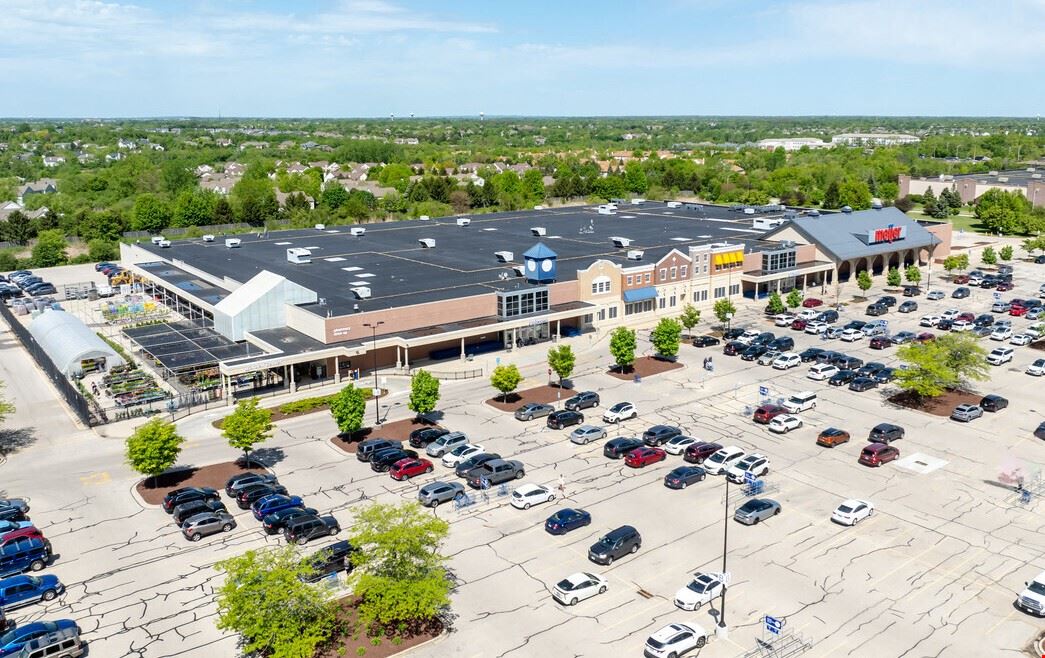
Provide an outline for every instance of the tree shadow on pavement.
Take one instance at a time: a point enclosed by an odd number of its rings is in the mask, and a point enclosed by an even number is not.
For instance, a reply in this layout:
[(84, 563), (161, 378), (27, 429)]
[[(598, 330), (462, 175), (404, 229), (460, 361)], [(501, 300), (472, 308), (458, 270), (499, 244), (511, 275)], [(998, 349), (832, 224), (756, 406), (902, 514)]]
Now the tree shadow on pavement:
[(7, 456), (20, 450), (30, 446), (36, 442), (37, 438), (36, 433), (34, 428), (20, 428), (18, 429), (6, 429), (0, 430), (0, 455)]
[(285, 453), (283, 449), (278, 447), (266, 448), (253, 449), (250, 454), (251, 461), (265, 467), (270, 467), (281, 462), (285, 459)]

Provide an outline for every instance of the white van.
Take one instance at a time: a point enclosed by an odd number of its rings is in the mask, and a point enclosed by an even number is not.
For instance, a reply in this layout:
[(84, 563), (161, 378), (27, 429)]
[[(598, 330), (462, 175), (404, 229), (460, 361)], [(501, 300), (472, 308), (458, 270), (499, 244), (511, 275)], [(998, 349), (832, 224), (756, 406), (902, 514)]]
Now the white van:
[(823, 363), (812, 366), (807, 373), (807, 378), (817, 381), (821, 381), (826, 380), (839, 372), (839, 368), (837, 366), (827, 363)]
[(792, 395), (786, 399), (782, 406), (786, 408), (788, 412), (793, 414), (802, 412), (811, 409), (815, 409), (817, 401), (817, 393), (809, 391), (803, 391)]

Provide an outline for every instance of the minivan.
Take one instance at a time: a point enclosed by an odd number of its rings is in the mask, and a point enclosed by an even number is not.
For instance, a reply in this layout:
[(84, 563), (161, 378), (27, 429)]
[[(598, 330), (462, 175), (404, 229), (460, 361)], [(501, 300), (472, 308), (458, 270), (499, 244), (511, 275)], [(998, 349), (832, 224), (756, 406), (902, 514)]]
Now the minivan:
[(356, 454), (359, 461), (367, 462), (374, 454), (380, 450), (391, 448), (402, 448), (401, 442), (380, 438), (376, 438), (363, 441), (357, 446)]
[(838, 367), (830, 363), (818, 363), (810, 368), (807, 374), (807, 378), (818, 381), (822, 381), (830, 378), (839, 371)]
[(589, 548), (588, 556), (591, 561), (608, 567), (613, 561), (631, 553), (635, 553), (641, 546), (641, 537), (639, 533), (634, 527), (626, 525), (614, 530), (605, 535)]
[(5, 577), (22, 573), (28, 570), (39, 571), (43, 569), (51, 559), (50, 549), (46, 541), (35, 538), (21, 538), (4, 546), (0, 551), (0, 577)]
[(84, 649), (81, 642), (78, 628), (63, 628), (48, 633), (32, 640), (23, 646), (20, 652), (14, 654), (14, 658), (78, 658), (84, 655)]
[(858, 462), (864, 465), (876, 467), (899, 458), (899, 450), (893, 446), (882, 443), (871, 443), (862, 449)]
[(817, 393), (810, 391), (803, 391), (792, 395), (786, 399), (783, 405), (789, 412), (793, 414), (802, 412), (811, 409), (815, 409), (817, 401)]

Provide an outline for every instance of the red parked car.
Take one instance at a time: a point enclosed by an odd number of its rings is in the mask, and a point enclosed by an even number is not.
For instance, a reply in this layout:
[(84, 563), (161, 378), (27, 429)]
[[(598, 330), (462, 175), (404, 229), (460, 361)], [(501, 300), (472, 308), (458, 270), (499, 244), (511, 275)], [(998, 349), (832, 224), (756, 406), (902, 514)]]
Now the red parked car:
[(870, 340), (869, 345), (870, 349), (887, 349), (892, 345), (892, 341), (888, 337), (882, 336), (876, 336)]
[(858, 460), (859, 463), (868, 466), (877, 467), (883, 464), (898, 458), (900, 454), (898, 449), (889, 444), (879, 443), (871, 443), (864, 447)]
[(34, 526), (30, 525), (29, 526), (9, 531), (0, 535), (0, 546), (6, 545), (10, 542), (20, 539), (27, 538), (38, 539), (47, 542), (42, 532)]
[(389, 470), (391, 478), (399, 481), (406, 480), (417, 475), (432, 472), (433, 468), (432, 462), (426, 459), (420, 458), (404, 458), (394, 463)]
[(821, 306), (823, 304), (822, 300), (815, 298), (806, 298), (802, 303), (803, 308), (813, 308)]
[(970, 280), (968, 275), (957, 275), (952, 278), (952, 282), (956, 284), (967, 284)]
[(996, 286), (996, 290), (1001, 292), (1010, 291), (1014, 288), (1013, 284), (1009, 282), (1001, 282)]
[(650, 464), (665, 460), (667, 454), (663, 449), (650, 447), (642, 447), (633, 450), (626, 455), (625, 460), (626, 465), (633, 468), (641, 468)]
[(935, 341), (936, 337), (934, 333), (928, 332), (922, 332), (915, 338), (920, 342), (926, 342)]
[(1028, 308), (1020, 304), (1013, 303), (1010, 308), (1009, 315), (1018, 317), (1023, 316), (1028, 312)]
[(723, 447), (721, 444), (710, 442), (698, 442), (687, 447), (684, 456), (684, 461), (691, 463), (701, 464), (709, 457)]
[(766, 404), (757, 408), (754, 412), (753, 417), (753, 421), (760, 424), (767, 424), (774, 418), (779, 415), (787, 413), (787, 410), (781, 406), (773, 404)]
[(796, 330), (802, 331), (807, 327), (808, 321), (801, 318), (797, 318), (791, 323), (790, 328)]
[(976, 317), (974, 313), (968, 312), (963, 312), (957, 316), (954, 320), (956, 322), (960, 320), (963, 320), (967, 322), (974, 322)]

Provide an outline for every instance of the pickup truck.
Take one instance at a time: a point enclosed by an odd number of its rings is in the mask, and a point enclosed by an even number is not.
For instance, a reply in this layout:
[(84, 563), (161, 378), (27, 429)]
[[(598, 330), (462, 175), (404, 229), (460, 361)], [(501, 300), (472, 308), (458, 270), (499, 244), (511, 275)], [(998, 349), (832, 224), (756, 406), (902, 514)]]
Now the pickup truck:
[(515, 460), (494, 459), (470, 471), (467, 475), (467, 483), (473, 488), (479, 489), (483, 488), (484, 480), (488, 486), (493, 486), (524, 477), (525, 473), (522, 463)]

